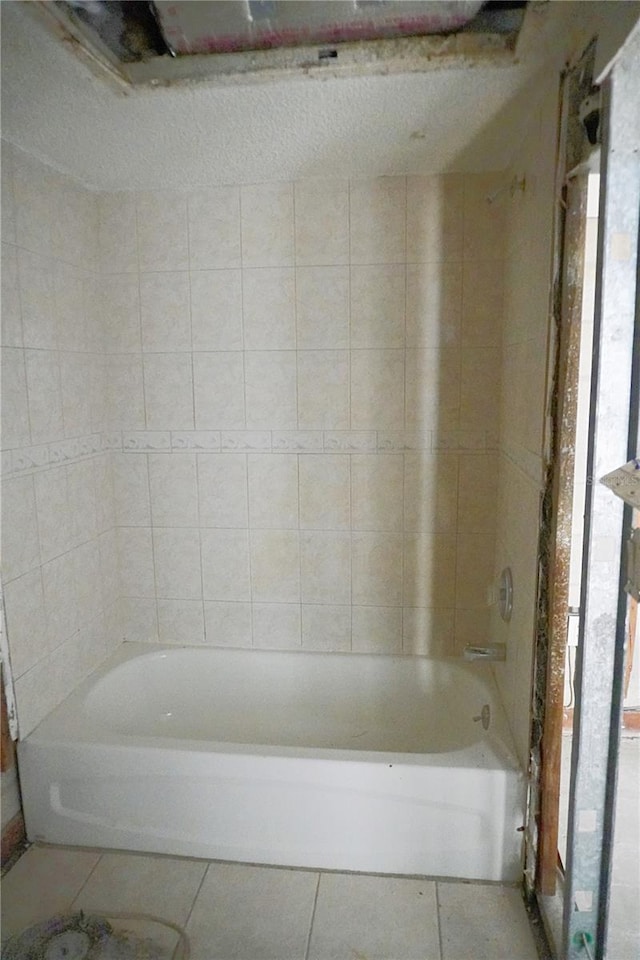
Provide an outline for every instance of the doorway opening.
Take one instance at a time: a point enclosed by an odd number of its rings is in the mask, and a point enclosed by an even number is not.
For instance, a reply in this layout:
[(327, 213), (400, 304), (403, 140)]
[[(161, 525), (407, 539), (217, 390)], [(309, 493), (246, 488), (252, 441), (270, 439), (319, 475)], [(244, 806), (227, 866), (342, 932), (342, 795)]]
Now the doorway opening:
[[(628, 54), (597, 87), (590, 50), (566, 75), (563, 88), (563, 124), (561, 128), (560, 205), (554, 309), (557, 336), (552, 453), (543, 514), (549, 526), (542, 536), (539, 638), (535, 690), (544, 689), (539, 759), (533, 739), (532, 766), (540, 759), (539, 843), (536, 847), (536, 892), (558, 953), (568, 960), (633, 960), (640, 942), (639, 807), (640, 742), (635, 729), (638, 715), (637, 588), (626, 582), (625, 547), (639, 516), (599, 482), (638, 454), (638, 217), (640, 190), (637, 161), (639, 73), (632, 42)], [(595, 118), (596, 137), (585, 127), (585, 103)], [(601, 170), (594, 168), (597, 144), (600, 148)], [(553, 914), (562, 916), (562, 934), (558, 933)]]
[[(579, 634), (586, 495), (588, 434), (592, 370), (600, 177), (599, 171), (588, 174), (586, 221), (584, 236), (584, 261), (576, 422), (566, 650), (565, 659), (558, 837), (559, 868), (564, 875), (567, 862), (567, 842), (575, 697), (575, 669)], [(628, 602), (622, 714), (618, 758), (618, 783), (615, 802), (615, 833), (613, 841), (608, 954), (616, 960), (635, 960), (640, 940), (640, 831), (639, 779), (640, 767), (640, 674), (638, 601), (630, 596)], [(640, 512), (635, 511), (633, 527), (640, 526)]]

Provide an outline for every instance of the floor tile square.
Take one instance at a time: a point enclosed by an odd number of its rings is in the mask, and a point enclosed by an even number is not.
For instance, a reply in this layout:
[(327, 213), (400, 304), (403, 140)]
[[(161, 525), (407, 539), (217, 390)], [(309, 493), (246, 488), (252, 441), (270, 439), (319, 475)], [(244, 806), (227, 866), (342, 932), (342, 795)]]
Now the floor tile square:
[[(640, 948), (640, 883), (633, 885), (621, 885), (613, 884), (611, 888), (607, 953), (608, 960), (637, 960)], [(636, 876), (637, 874), (637, 859), (636, 861)]]
[(438, 882), (438, 896), (442, 949), (442, 960), (537, 960), (538, 955), (520, 890), (514, 887), (491, 885)]
[(180, 924), (186, 923), (192, 905), (207, 868), (205, 861), (122, 853), (105, 853), (82, 891), (72, 905), (75, 910), (139, 914), (148, 914)]
[(224, 863), (212, 863), (196, 900), (187, 930), (191, 943), (191, 960), (304, 960), (308, 939), (317, 885), (317, 873)]
[(2, 939), (6, 940), (30, 926), (47, 919), (57, 913), (67, 912), (100, 859), (101, 853), (63, 848), (33, 846), (23, 855), (2, 880)]
[[(161, 956), (171, 960), (180, 935), (163, 924), (155, 923), (149, 918), (154, 917), (184, 927), (208, 864), (204, 861), (121, 853), (105, 853), (89, 881), (73, 904), (73, 909), (105, 914), (114, 930), (131, 934), (143, 941), (149, 940), (162, 950)], [(146, 917), (126, 917), (127, 914), (135, 915), (142, 914)]]
[(430, 881), (387, 877), (356, 875), (322, 874), (320, 882), (309, 952), (309, 960), (409, 960), (440, 960), (435, 882)]

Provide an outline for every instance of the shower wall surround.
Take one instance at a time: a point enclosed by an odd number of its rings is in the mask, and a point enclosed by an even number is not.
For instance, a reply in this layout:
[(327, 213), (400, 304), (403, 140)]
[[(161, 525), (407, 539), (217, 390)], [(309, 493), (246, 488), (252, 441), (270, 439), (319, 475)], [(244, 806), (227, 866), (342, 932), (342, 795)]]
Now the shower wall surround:
[(3, 142), (2, 169), (2, 575), (11, 659), (21, 732), (25, 734), (109, 653), (120, 637), (116, 622), (119, 587), (110, 459), (105, 431), (106, 402), (102, 334), (94, 308), (97, 265), (97, 198)]
[(125, 637), (133, 639), (393, 654), (451, 654), (466, 639), (484, 640), (488, 623), (486, 591), (493, 567), (501, 330), (502, 208), (485, 202), (497, 178), (446, 176), (262, 184), (215, 188), (188, 195), (162, 193), (109, 195), (99, 198), (100, 314), (106, 335), (110, 429), (121, 433), (122, 447), (113, 457)]
[(507, 642), (510, 653), (506, 663), (494, 666), (523, 768), (528, 765), (532, 667), (536, 619), (540, 501), (543, 490), (545, 463), (545, 398), (549, 387), (547, 365), (551, 327), (550, 302), (553, 233), (555, 161), (547, 145), (556, 141), (557, 91), (552, 82), (531, 118), (527, 134), (505, 179), (508, 183), (512, 176), (526, 177), (526, 189), (505, 201), (505, 231), (506, 241), (501, 413), (496, 567), (511, 565), (514, 583), (514, 607), (511, 622), (505, 625), (494, 610), (491, 625), (493, 638)]
[(312, 181), (207, 188), (196, 193), (92, 194), (9, 147), (3, 153), (3, 578), (21, 731), (24, 735), (123, 638), (152, 641), (436, 655), (460, 652), (464, 642), (485, 640), (490, 623), (486, 592), (494, 566), (501, 333), (504, 205), (485, 202), (504, 178), (484, 175)]

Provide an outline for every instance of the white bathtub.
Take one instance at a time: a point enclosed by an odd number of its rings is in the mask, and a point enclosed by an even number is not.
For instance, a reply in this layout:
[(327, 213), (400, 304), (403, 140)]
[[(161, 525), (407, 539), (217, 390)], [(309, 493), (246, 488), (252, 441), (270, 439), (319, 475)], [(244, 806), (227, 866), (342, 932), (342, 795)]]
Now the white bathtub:
[[(521, 826), (524, 821), (525, 786), (488, 665), (405, 657), (164, 647), (124, 643), (113, 657), (19, 744), (20, 772), (28, 835), (31, 840), (315, 868), (515, 881), (521, 876)], [(491, 720), (486, 731), (478, 718), (487, 705)]]

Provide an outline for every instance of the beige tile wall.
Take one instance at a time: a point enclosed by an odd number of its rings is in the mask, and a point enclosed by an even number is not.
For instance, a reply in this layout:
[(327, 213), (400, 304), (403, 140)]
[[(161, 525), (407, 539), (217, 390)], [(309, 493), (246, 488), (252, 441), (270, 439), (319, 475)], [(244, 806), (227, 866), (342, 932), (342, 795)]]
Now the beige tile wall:
[(507, 709), (519, 756), (525, 768), (528, 761), (533, 648), (535, 627), (540, 499), (544, 480), (545, 450), (545, 417), (547, 410), (547, 359), (549, 352), (549, 315), (554, 193), (554, 154), (548, 147), (556, 139), (557, 91), (550, 88), (531, 120), (528, 135), (504, 181), (526, 176), (526, 189), (504, 197), (506, 249), (504, 280), (504, 313), (498, 509), (496, 532), (496, 572), (508, 564), (512, 567), (514, 586), (513, 618), (507, 626), (493, 610), (492, 628), (495, 638), (507, 642), (507, 663), (496, 665), (495, 671)]
[(219, 188), (191, 194), (92, 195), (8, 146), (3, 153), (3, 292), (2, 353), (3, 580), (21, 729), (26, 734), (121, 638), (381, 653), (453, 654), (465, 640), (487, 636), (486, 593), (494, 562), (502, 265), (502, 211), (485, 203), (496, 177), (394, 177), (371, 181), (321, 181)]
[(258, 184), (201, 190), (195, 194), (106, 194), (99, 199), (99, 312), (105, 332), (109, 402), (108, 427), (122, 439), (113, 461), (125, 635), (137, 639), (268, 647), (431, 654), (454, 652), (459, 638), (483, 639), (489, 624), (486, 591), (493, 572), (502, 295), (502, 211), (486, 202), (497, 178), (448, 176)]
[(118, 639), (116, 621), (118, 588), (116, 541), (109, 451), (105, 449), (105, 384), (101, 320), (92, 309), (97, 281), (97, 198), (3, 142), (2, 168), (2, 577), (11, 660), (21, 732), (25, 734), (101, 661)]

